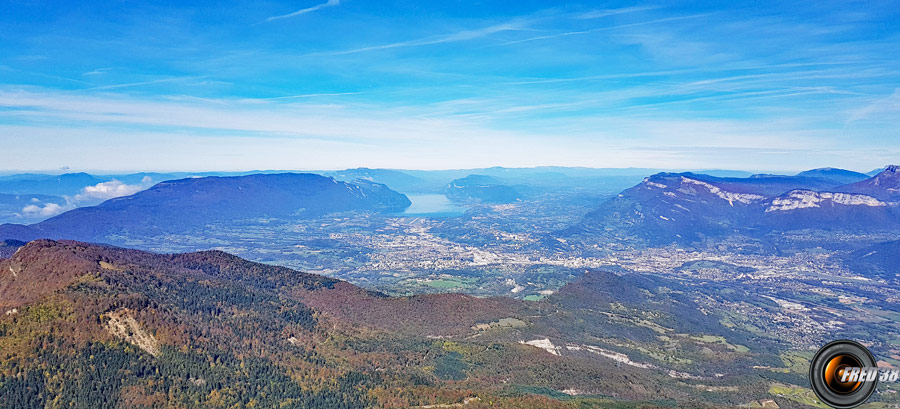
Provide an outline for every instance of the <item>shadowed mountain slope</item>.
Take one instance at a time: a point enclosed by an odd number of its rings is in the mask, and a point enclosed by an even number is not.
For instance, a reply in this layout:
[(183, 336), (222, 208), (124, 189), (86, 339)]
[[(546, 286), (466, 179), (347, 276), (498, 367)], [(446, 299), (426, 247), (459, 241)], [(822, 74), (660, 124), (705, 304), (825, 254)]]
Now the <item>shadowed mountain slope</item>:
[[(604, 235), (654, 246), (674, 243), (687, 244), (734, 235), (762, 237), (772, 233), (805, 229), (854, 232), (891, 231), (900, 227), (900, 207), (894, 199), (900, 190), (900, 177), (896, 176), (896, 167), (888, 167), (885, 171), (871, 178), (848, 185), (841, 185), (838, 181), (821, 177), (758, 175), (748, 178), (720, 178), (689, 173), (663, 173), (654, 175), (606, 202), (588, 214), (580, 224), (562, 234), (582, 237), (588, 240), (594, 235)], [(816, 175), (845, 174), (835, 170), (809, 171)]]
[(880, 200), (891, 201), (895, 201), (900, 200), (900, 166), (891, 165), (872, 177), (861, 181), (843, 186), (836, 190), (842, 192), (863, 194), (874, 197)]
[(0, 238), (30, 240), (39, 238), (72, 239), (91, 241), (105, 241), (110, 235), (127, 234), (136, 237), (164, 234), (179, 234), (217, 224), (231, 224), (266, 218), (303, 218), (320, 216), (332, 212), (353, 210), (372, 211), (399, 211), (411, 205), (407, 197), (380, 184), (364, 181), (348, 183), (317, 175), (284, 173), (286, 174), (260, 174), (232, 177), (213, 177), (191, 178), (163, 182), (136, 194), (109, 200), (97, 206), (74, 209), (40, 223), (28, 226), (14, 225), (0, 225)]

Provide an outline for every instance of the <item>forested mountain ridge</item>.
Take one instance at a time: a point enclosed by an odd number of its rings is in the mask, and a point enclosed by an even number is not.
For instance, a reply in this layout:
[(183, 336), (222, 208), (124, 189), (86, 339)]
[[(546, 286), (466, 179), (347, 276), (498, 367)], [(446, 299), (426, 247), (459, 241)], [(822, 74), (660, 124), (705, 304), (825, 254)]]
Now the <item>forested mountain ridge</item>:
[[(219, 251), (166, 255), (66, 241), (36, 240), (18, 249), (11, 257), (0, 262), (0, 408), (44, 407), (284, 407), (311, 408), (406, 407), (430, 404), (463, 404), (467, 407), (580, 407), (612, 402), (638, 402), (666, 398), (690, 401), (693, 386), (667, 381), (672, 375), (657, 364), (627, 365), (610, 374), (613, 352), (586, 343), (600, 333), (615, 334), (632, 325), (593, 314), (595, 309), (609, 310), (603, 303), (592, 305), (593, 291), (565, 291), (549, 303), (448, 294), (390, 298), (337, 280), (247, 261)], [(703, 348), (728, 362), (749, 357), (712, 342)], [(604, 275), (582, 288), (597, 288), (610, 281), (642, 288), (648, 285)], [(655, 293), (654, 302), (668, 302), (666, 293)], [(725, 399), (731, 401), (746, 400), (743, 393)], [(746, 390), (765, 395), (761, 385)], [(582, 328), (578, 322), (592, 322), (592, 328)], [(679, 331), (700, 328), (690, 323)], [(645, 288), (627, 294), (645, 294)]]

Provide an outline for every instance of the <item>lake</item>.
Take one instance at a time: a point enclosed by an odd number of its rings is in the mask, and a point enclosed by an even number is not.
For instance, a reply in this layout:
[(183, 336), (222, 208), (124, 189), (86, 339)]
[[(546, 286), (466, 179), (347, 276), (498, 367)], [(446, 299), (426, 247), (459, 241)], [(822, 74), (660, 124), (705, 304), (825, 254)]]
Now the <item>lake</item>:
[(404, 211), (398, 214), (403, 216), (436, 217), (450, 217), (462, 215), (465, 212), (466, 208), (452, 202), (444, 194), (406, 194), (412, 204)]

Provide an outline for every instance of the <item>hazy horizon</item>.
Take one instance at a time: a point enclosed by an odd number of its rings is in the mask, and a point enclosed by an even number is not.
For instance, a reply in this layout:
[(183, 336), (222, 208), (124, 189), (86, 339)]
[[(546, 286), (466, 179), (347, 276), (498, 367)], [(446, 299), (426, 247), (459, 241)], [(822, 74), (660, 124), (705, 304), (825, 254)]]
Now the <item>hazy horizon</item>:
[(869, 169), (851, 169), (832, 166), (825, 166), (816, 168), (784, 169), (751, 169), (729, 168), (668, 168), (631, 166), (623, 167), (602, 167), (551, 165), (521, 166), (517, 167), (493, 166), (462, 168), (437, 168), (433, 169), (411, 168), (370, 167), (362, 166), (334, 168), (254, 169), (111, 169), (0, 169), (0, 176), (8, 176), (20, 174), (58, 175), (73, 173), (85, 173), (101, 176), (112, 176), (145, 173), (243, 173), (302, 172), (329, 172), (360, 169), (425, 172), (459, 171), (480, 170), (496, 168), (503, 169), (532, 169), (553, 168), (599, 170), (628, 170), (661, 172), (740, 172), (750, 174), (776, 174), (791, 175), (809, 170), (830, 168), (847, 170), (865, 174), (883, 169), (894, 164), (890, 163)]

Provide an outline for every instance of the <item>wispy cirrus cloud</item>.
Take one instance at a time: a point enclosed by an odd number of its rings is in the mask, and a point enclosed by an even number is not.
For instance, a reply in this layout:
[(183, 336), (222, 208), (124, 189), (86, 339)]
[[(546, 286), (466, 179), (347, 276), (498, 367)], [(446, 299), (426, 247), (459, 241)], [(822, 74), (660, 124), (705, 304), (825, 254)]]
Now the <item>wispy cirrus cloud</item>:
[(510, 45), (540, 40), (555, 39), (565, 37), (588, 34), (627, 28), (683, 20), (704, 17), (709, 15), (709, 13), (670, 17), (612, 26), (607, 26), (585, 30), (571, 31), (546, 35), (538, 36), (522, 39), (505, 42), (498, 45)]
[(384, 44), (341, 51), (322, 53), (328, 55), (341, 55), (352, 54), (370, 51), (409, 47), (413, 47), (474, 40), (498, 33), (513, 31), (523, 31), (530, 30), (529, 25), (529, 21), (525, 19), (518, 19), (513, 21), (492, 25), (477, 29), (463, 30), (452, 33), (419, 39)]
[(660, 8), (656, 6), (638, 6), (634, 7), (629, 7), (614, 9), (595, 10), (579, 14), (575, 18), (582, 19), (595, 19), (610, 16), (622, 14), (632, 13), (651, 10)]
[[(87, 96), (33, 91), (29, 92), (0, 93), (0, 105), (13, 109), (20, 118), (34, 121), (34, 127), (0, 125), (0, 133), (14, 136), (27, 131), (34, 143), (59, 138), (76, 144), (86, 133), (97, 139), (119, 141), (102, 149), (106, 166), (124, 167), (152, 162), (161, 155), (183, 154), (196, 169), (221, 165), (221, 155), (246, 155), (248, 168), (254, 156), (267, 153), (268, 166), (279, 168), (334, 168), (358, 165), (390, 167), (396, 155), (414, 159), (403, 166), (435, 168), (492, 164), (519, 166), (557, 163), (567, 157), (570, 164), (589, 166), (599, 160), (608, 166), (628, 166), (629, 160), (672, 160), (656, 164), (678, 168), (691, 158), (648, 158), (630, 146), (718, 146), (739, 148), (760, 146), (801, 150), (813, 142), (825, 146), (829, 132), (810, 128), (807, 122), (770, 122), (763, 126), (746, 121), (673, 118), (652, 121), (641, 112), (623, 112), (618, 93), (597, 96), (597, 100), (569, 100), (565, 94), (538, 104), (540, 92), (524, 95), (495, 94), (498, 98), (413, 107), (391, 107), (354, 104), (339, 106), (310, 103), (238, 99), (210, 101), (198, 100), (172, 101), (104, 95)], [(82, 197), (130, 192), (131, 187), (109, 184), (82, 193)], [(465, 165), (459, 164), (460, 159), (442, 155), (461, 147), (467, 152)], [(76, 145), (66, 149), (66, 160), (87, 155)], [(542, 116), (558, 113), (568, 114), (563, 122)], [(131, 146), (138, 144), (142, 148), (123, 153), (117, 146)], [(52, 125), (75, 122), (85, 128), (67, 128)], [(10, 157), (17, 157), (18, 141), (10, 146)], [(574, 111), (595, 113), (586, 120), (582, 114), (568, 115)], [(230, 167), (245, 163), (229, 156)], [(502, 163), (497, 162), (497, 152), (504, 152)], [(536, 101), (534, 105), (522, 105), (525, 99)], [(653, 91), (640, 89), (635, 97)], [(127, 152), (128, 160), (118, 159)]]
[(191, 77), (181, 77), (165, 78), (153, 80), (127, 83), (116, 84), (97, 86), (95, 86), (83, 89), (82, 91), (99, 90), (106, 90), (124, 88), (139, 86), (159, 84), (164, 83), (168, 83), (200, 79), (205, 78), (200, 76), (195, 76)]
[(89, 71), (85, 72), (80, 75), (84, 76), (95, 76), (108, 74), (108, 72), (113, 69), (108, 67), (106, 68), (99, 68)]
[(298, 10), (287, 14), (275, 16), (270, 17), (266, 19), (266, 22), (270, 22), (274, 21), (293, 17), (316, 11), (327, 7), (331, 7), (340, 5), (340, 0), (328, 0), (327, 2), (323, 3), (310, 7)]
[(896, 88), (892, 94), (888, 96), (875, 99), (874, 101), (851, 111), (850, 116), (845, 123), (850, 123), (867, 120), (889, 120), (895, 123), (900, 116), (900, 88)]
[(306, 94), (302, 94), (282, 96), (275, 97), (261, 98), (246, 99), (243, 101), (249, 102), (272, 101), (281, 100), (298, 99), (302, 99), (322, 97), (329, 97), (340, 96), (357, 95), (364, 94), (364, 92), (341, 92), (337, 93), (326, 93)]

